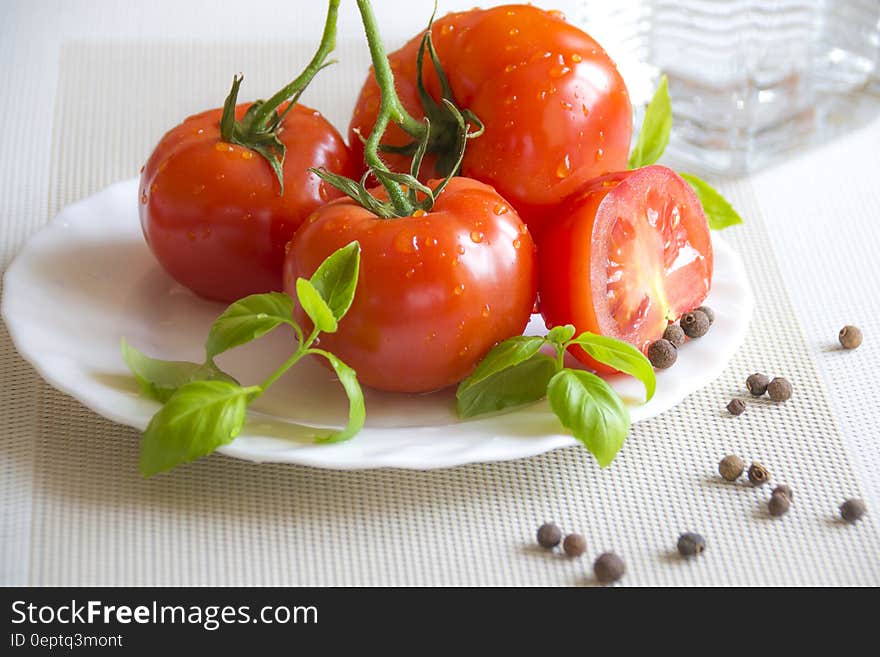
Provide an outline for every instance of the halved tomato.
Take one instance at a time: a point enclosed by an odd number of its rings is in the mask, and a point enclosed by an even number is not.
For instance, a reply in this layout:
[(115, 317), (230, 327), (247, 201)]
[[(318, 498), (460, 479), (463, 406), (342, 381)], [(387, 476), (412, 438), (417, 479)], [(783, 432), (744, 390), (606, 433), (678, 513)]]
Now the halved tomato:
[[(588, 331), (624, 340), (643, 350), (652, 341), (661, 337), (668, 323), (700, 305), (710, 290), (713, 267), (713, 253), (708, 225), (700, 202), (687, 182), (670, 169), (655, 165), (636, 170), (614, 173), (594, 180), (559, 209), (560, 215), (550, 222), (539, 243), (539, 307), (548, 327), (571, 323), (580, 331)], [(572, 352), (581, 361), (599, 371), (613, 371), (593, 361), (580, 347)]]

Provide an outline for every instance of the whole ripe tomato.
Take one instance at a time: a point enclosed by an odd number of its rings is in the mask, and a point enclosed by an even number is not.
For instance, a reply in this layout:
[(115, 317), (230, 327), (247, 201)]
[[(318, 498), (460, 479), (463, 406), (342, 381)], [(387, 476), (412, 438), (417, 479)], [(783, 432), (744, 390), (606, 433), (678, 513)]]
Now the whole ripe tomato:
[[(612, 60), (592, 37), (566, 22), (561, 14), (525, 5), (511, 5), (450, 14), (433, 22), (432, 39), (458, 105), (475, 113), (486, 127), (483, 135), (470, 141), (460, 173), (494, 186), (503, 196), (512, 202), (537, 237), (542, 224), (553, 216), (552, 208), (593, 178), (626, 167), (632, 129), (632, 111), (627, 89)], [(421, 35), (389, 56), (399, 96), (405, 108), (418, 119), (424, 115), (417, 91), (417, 57)], [(372, 73), (362, 88), (349, 128), (349, 142), (359, 158), (363, 150), (359, 135), (368, 136), (377, 116), (381, 92)], [(440, 98), (440, 87), (428, 56), (423, 66), (427, 89), (436, 100)], [(400, 147), (412, 140), (398, 125), (391, 125), (382, 142)], [(408, 171), (408, 157), (387, 153), (385, 157), (393, 169)], [(435, 177), (430, 156), (422, 168), (426, 177)]]
[[(359, 168), (339, 133), (319, 112), (297, 103), (286, 116), (279, 137), (286, 146), (286, 156), (283, 168), (284, 192), (281, 196), (278, 179), (267, 161), (251, 149), (222, 141), (219, 124), (223, 109), (214, 109), (190, 117), (163, 136), (142, 170), (140, 185), (140, 219), (145, 238), (160, 263), (175, 280), (207, 299), (230, 302), (250, 294), (281, 290), (284, 248), (302, 222), (316, 208), (341, 194), (306, 169), (321, 166), (341, 175), (355, 175)], [(236, 118), (241, 119), (250, 104), (236, 105)]]
[[(539, 243), (539, 307), (548, 327), (574, 323), (578, 332), (588, 331), (625, 340), (644, 351), (651, 341), (661, 337), (668, 323), (700, 305), (710, 290), (713, 267), (713, 253), (708, 225), (700, 201), (687, 183), (671, 169), (655, 165), (636, 170), (615, 173), (593, 181), (561, 208), (555, 222), (547, 228)], [(602, 372), (614, 371), (594, 361), (579, 347), (572, 352), (582, 361)]]
[[(323, 259), (355, 239), (361, 244), (361, 267), (357, 290), (351, 308), (340, 322), (338, 333), (321, 335), (321, 344), (355, 369), (360, 382), (388, 391), (425, 392), (449, 386), (463, 379), (497, 342), (520, 334), (528, 322), (535, 297), (537, 280), (534, 242), (515, 210), (489, 186), (467, 178), (453, 178), (428, 213), (418, 210), (411, 216), (383, 220), (346, 197), (323, 206), (306, 221), (292, 242), (284, 266), (285, 290), (295, 298), (295, 282), (298, 277), (310, 278)], [(297, 306), (295, 319), (309, 325), (303, 310)], [(384, 188), (370, 190), (378, 198), (387, 199)], [(439, 181), (428, 182), (432, 189)]]

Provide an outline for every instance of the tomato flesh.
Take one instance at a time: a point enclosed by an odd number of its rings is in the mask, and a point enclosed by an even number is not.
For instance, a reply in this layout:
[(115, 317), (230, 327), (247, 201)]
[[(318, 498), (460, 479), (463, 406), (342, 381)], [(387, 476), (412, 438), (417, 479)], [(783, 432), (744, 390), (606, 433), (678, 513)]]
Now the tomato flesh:
[[(622, 339), (643, 350), (662, 335), (669, 322), (702, 303), (711, 287), (713, 255), (709, 230), (700, 202), (691, 188), (682, 178), (666, 167), (650, 166), (638, 170), (615, 173), (595, 180), (559, 209), (559, 214), (543, 236), (539, 246), (539, 307), (548, 326), (573, 323), (579, 331), (589, 331)], [(584, 362), (602, 371), (610, 371), (593, 361), (579, 348), (573, 352)]]

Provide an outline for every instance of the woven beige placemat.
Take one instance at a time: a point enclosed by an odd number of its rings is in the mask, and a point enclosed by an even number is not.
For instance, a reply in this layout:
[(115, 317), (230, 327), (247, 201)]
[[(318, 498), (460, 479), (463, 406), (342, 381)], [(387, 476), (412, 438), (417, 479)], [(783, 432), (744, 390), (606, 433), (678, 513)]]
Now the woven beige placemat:
[[(137, 475), (137, 433), (104, 420), (42, 383), (14, 352), (4, 331), (0, 340), (4, 508), (4, 569), (26, 568), (32, 584), (109, 585), (429, 584), (588, 585), (591, 557), (611, 548), (623, 556), (628, 566), (626, 584), (880, 584), (880, 536), (873, 515), (852, 527), (836, 520), (837, 504), (860, 490), (779, 274), (748, 182), (728, 185), (724, 190), (749, 221), (726, 235), (745, 259), (757, 299), (757, 313), (747, 342), (719, 380), (660, 417), (637, 425), (614, 465), (602, 472), (584, 449), (570, 448), (519, 461), (426, 472), (395, 471), (335, 472), (297, 466), (255, 465), (215, 455), (148, 481)], [(234, 71), (246, 72), (245, 98), (267, 94), (306, 60), (309, 47), (298, 44), (78, 44), (63, 49), (54, 135), (49, 213), (114, 181), (134, 175), (158, 137), (186, 113), (220, 104)], [(764, 462), (778, 481), (792, 484), (796, 502), (788, 516), (772, 520), (765, 511), (769, 490), (721, 483), (715, 471), (719, 457), (732, 452)], [(742, 394), (744, 377), (754, 369), (787, 376), (797, 392), (785, 406), (755, 404), (740, 418), (729, 418), (722, 408), (733, 395)], [(366, 65), (323, 75), (305, 99), (343, 127)], [(534, 548), (534, 528), (547, 519), (586, 535), (589, 550), (583, 559), (569, 560)], [(709, 546), (702, 558), (686, 563), (675, 557), (675, 538), (685, 529), (701, 532)], [(4, 244), (34, 230), (43, 217), (29, 225), (2, 226)], [(338, 56), (364, 62), (360, 45), (342, 43)]]

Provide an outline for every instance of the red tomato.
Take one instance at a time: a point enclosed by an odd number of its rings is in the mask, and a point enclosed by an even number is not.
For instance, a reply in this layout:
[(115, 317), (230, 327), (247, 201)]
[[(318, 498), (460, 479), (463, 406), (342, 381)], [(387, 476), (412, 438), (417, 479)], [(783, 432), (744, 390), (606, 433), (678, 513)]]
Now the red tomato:
[[(587, 331), (622, 339), (644, 350), (650, 342), (661, 337), (668, 323), (700, 305), (710, 290), (713, 267), (713, 254), (708, 225), (700, 202), (689, 185), (672, 170), (661, 166), (650, 166), (641, 169), (615, 173), (591, 182), (585, 189), (562, 206), (554, 223), (548, 227), (539, 244), (539, 307), (548, 327), (571, 323), (581, 332)], [(579, 347), (572, 351), (583, 362), (601, 371), (612, 371), (589, 358)]]
[[(140, 186), (140, 220), (146, 240), (162, 266), (178, 282), (206, 298), (230, 302), (250, 294), (281, 290), (284, 246), (311, 211), (341, 194), (306, 169), (319, 166), (347, 176), (357, 175), (357, 167), (340, 134), (317, 111), (297, 104), (286, 117), (279, 137), (286, 146), (284, 169), (285, 195), (279, 195), (279, 182), (268, 161), (251, 149), (221, 141), (219, 125), (222, 109), (214, 109), (192, 116), (166, 134), (153, 151), (142, 172)], [(240, 104), (235, 114), (240, 120), (250, 104)]]
[[(566, 22), (559, 12), (548, 12), (528, 5), (512, 5), (450, 14), (433, 22), (432, 38), (459, 107), (471, 109), (485, 124), (485, 134), (469, 142), (461, 173), (491, 185), (513, 203), (536, 237), (544, 220), (555, 215), (551, 209), (594, 177), (626, 168), (632, 129), (632, 111), (627, 89), (612, 60), (590, 36)], [(424, 115), (417, 95), (416, 78), (420, 35), (389, 56), (398, 92), (404, 107), (418, 119)], [(361, 91), (349, 128), (351, 148), (360, 156), (363, 148), (357, 133), (368, 136), (376, 119), (380, 94), (375, 78), (370, 74)], [(412, 141), (397, 125), (390, 126), (382, 142), (399, 146)], [(427, 88), (434, 98), (441, 97), (435, 73), (426, 55), (424, 67)], [(408, 171), (408, 158), (390, 154), (384, 157), (394, 169)], [(425, 158), (424, 177), (435, 177), (430, 158)]]
[[(454, 178), (440, 195), (430, 213), (383, 220), (346, 197), (318, 209), (300, 229), (291, 245), (284, 267), (285, 290), (293, 296), (297, 277), (310, 277), (325, 257), (356, 239), (362, 248), (360, 276), (353, 304), (340, 323), (338, 333), (321, 335), (321, 344), (356, 370), (360, 382), (389, 391), (424, 392), (449, 386), (463, 380), (494, 345), (523, 331), (530, 317), (537, 286), (534, 243), (515, 210), (489, 186), (467, 178)], [(309, 322), (299, 306), (294, 314), (299, 321)], [(380, 198), (388, 198), (382, 188), (370, 192)]]

